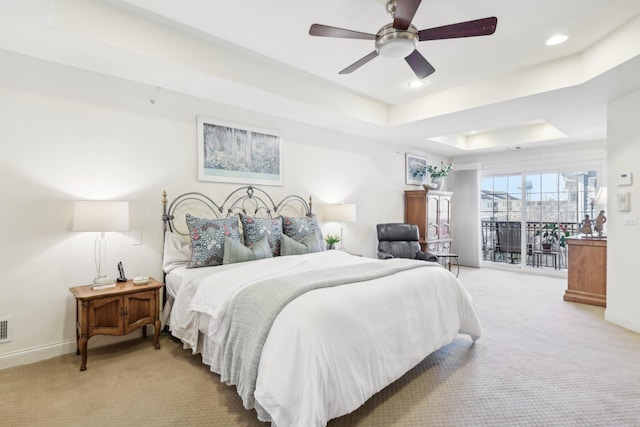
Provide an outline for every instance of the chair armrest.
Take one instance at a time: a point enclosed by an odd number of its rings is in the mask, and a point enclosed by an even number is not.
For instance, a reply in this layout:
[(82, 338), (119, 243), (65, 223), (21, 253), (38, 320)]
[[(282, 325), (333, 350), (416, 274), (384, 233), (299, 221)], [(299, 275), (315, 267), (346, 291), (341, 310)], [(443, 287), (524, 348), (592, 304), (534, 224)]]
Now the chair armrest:
[(434, 255), (430, 253), (421, 251), (417, 251), (415, 259), (427, 261), (437, 262), (437, 257)]
[(378, 259), (390, 259), (395, 258), (393, 255), (385, 252), (378, 251), (377, 253)]

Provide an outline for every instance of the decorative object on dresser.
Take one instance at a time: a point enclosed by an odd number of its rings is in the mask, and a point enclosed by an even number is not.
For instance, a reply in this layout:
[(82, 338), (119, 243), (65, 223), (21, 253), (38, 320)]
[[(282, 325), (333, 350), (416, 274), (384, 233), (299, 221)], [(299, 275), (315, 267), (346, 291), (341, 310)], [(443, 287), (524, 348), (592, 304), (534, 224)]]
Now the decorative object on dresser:
[(104, 232), (121, 231), (125, 231), (129, 229), (129, 204), (125, 201), (76, 201), (74, 205), (73, 230), (80, 232), (97, 232), (96, 236), (94, 252), (97, 276), (94, 280), (94, 286), (103, 288), (115, 286), (114, 280), (109, 277), (105, 271), (107, 247), (107, 238)]
[(440, 166), (428, 165), (427, 170), (431, 179), (430, 189), (438, 191), (442, 190), (444, 185), (444, 179), (453, 168), (453, 164), (444, 165), (444, 162), (440, 162)]
[(427, 183), (427, 170), (428, 158), (408, 153), (405, 153), (405, 182), (409, 185), (422, 185)]
[(606, 307), (606, 280), (607, 258), (607, 240), (604, 238), (573, 238), (567, 238), (568, 247), (568, 286), (563, 298), (566, 301), (576, 302), (586, 304)]
[(335, 204), (333, 205), (328, 205), (323, 220), (327, 222), (340, 222), (340, 240), (341, 244), (340, 249), (343, 250), (345, 249), (343, 241), (343, 230), (345, 222), (356, 222), (356, 204)]
[(159, 289), (165, 285), (152, 278), (147, 278), (147, 284), (137, 286), (133, 281), (119, 282), (112, 288), (96, 290), (90, 285), (69, 288), (76, 300), (76, 327), (77, 349), (76, 354), (81, 355), (81, 371), (86, 370), (87, 356), (87, 345), (89, 338), (95, 335), (111, 335), (120, 336), (125, 335), (139, 328), (143, 328), (142, 333), (146, 339), (146, 325), (151, 323), (154, 327), (154, 345), (156, 349), (160, 349), (159, 340), (160, 327), (159, 312)]
[(607, 221), (604, 210), (600, 210), (600, 211), (595, 221), (595, 225), (594, 228), (597, 233), (597, 237), (604, 237), (604, 225)]
[(450, 232), (451, 204), (452, 192), (445, 192), (429, 190), (409, 190), (405, 192), (405, 222), (409, 224), (416, 224), (419, 229), (421, 250), (433, 253), (440, 252), (451, 252), (452, 240)]
[(274, 130), (255, 128), (220, 121), (203, 117), (197, 117), (198, 144), (198, 180), (203, 181), (283, 186), (283, 145), (280, 133)]

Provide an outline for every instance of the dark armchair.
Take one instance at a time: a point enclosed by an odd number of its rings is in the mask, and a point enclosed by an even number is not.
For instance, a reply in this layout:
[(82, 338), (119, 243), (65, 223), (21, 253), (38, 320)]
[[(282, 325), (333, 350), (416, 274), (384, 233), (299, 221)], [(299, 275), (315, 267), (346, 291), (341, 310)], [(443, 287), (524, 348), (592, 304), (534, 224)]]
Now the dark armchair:
[(377, 224), (378, 250), (378, 259), (401, 258), (417, 259), (437, 262), (437, 257), (427, 252), (420, 251), (419, 236), (419, 231), (417, 225), (413, 224), (397, 223), (391, 223), (387, 224)]

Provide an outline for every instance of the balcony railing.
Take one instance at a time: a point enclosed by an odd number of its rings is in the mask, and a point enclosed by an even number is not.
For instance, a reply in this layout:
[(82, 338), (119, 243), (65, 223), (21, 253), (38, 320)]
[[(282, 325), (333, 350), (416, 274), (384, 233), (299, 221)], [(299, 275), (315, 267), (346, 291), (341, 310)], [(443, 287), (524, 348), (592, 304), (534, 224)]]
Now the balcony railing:
[[(545, 229), (545, 223), (535, 222), (527, 222), (525, 232), (526, 241), (523, 248), (522, 241), (521, 222), (511, 221), (499, 221), (483, 220), (481, 224), (482, 230), (482, 250), (483, 260), (500, 263), (521, 264), (524, 255), (526, 264), (535, 267), (547, 267), (561, 269), (567, 269), (567, 245), (563, 238), (554, 243), (550, 249), (542, 249), (542, 237), (547, 229)], [(579, 223), (556, 223), (559, 229), (558, 233), (564, 237), (568, 231), (568, 236), (577, 235), (579, 228)]]

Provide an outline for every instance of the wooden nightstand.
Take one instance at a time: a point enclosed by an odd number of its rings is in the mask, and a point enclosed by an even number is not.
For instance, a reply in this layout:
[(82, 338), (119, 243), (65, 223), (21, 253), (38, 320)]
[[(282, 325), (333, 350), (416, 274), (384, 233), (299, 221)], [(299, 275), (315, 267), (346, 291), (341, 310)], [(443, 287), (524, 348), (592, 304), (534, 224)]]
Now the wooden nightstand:
[(146, 324), (154, 324), (154, 344), (156, 349), (160, 349), (159, 340), (160, 327), (159, 312), (160, 297), (159, 290), (165, 285), (150, 277), (147, 285), (135, 285), (130, 281), (117, 283), (115, 287), (93, 291), (92, 285), (74, 287), (70, 288), (76, 299), (76, 318), (77, 354), (82, 356), (80, 371), (86, 370), (87, 354), (87, 343), (89, 338), (95, 335), (112, 335), (119, 336), (127, 334), (139, 328), (143, 327), (143, 338), (146, 338)]

